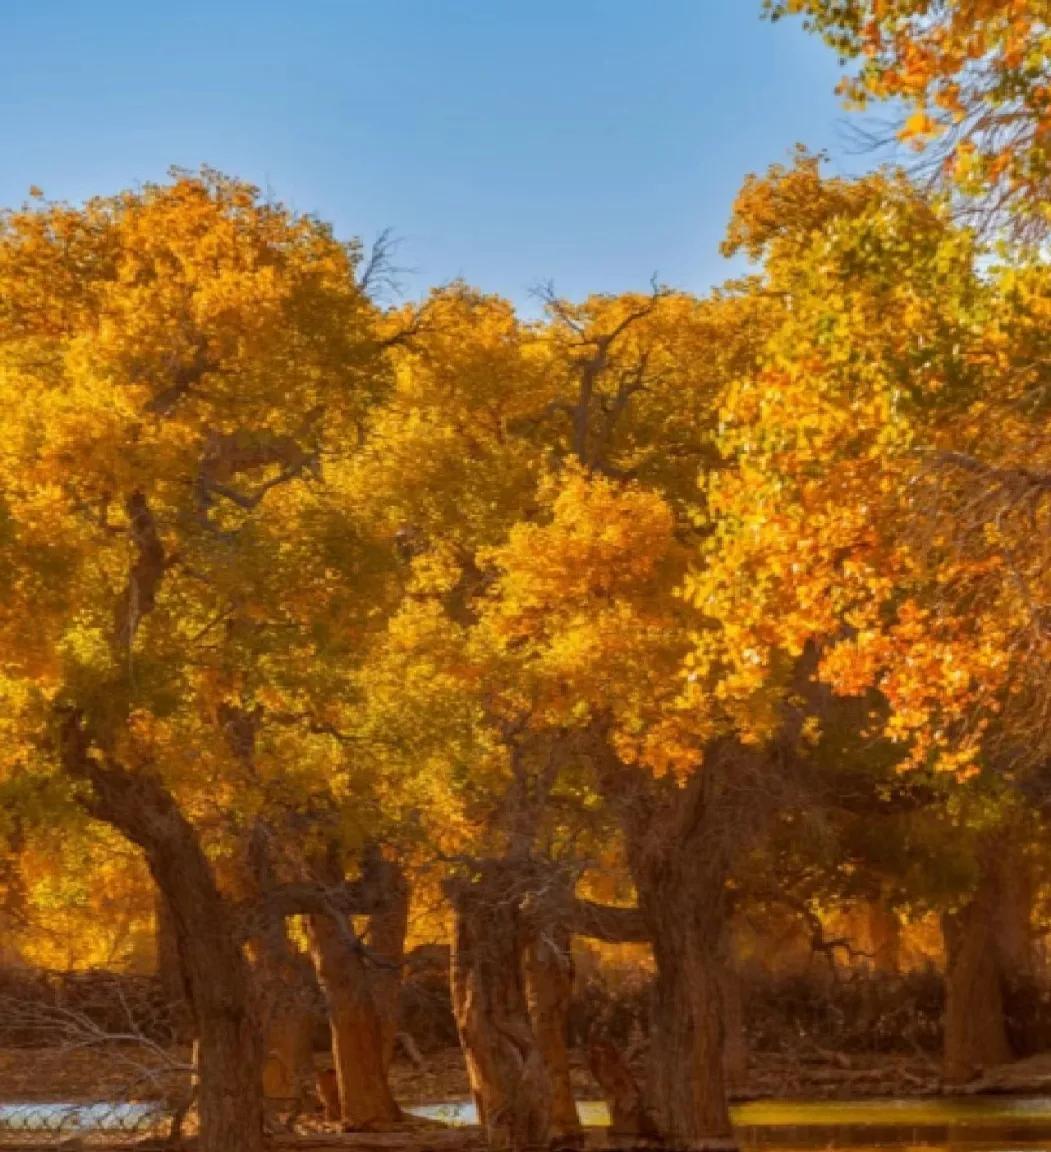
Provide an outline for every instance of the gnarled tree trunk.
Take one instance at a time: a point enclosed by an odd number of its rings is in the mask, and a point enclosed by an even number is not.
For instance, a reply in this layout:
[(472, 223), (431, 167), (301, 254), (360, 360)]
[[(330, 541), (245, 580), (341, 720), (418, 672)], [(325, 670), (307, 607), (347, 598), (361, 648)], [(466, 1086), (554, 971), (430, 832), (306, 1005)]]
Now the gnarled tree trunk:
[(472, 1095), (490, 1148), (517, 1150), (545, 1146), (550, 1136), (551, 1087), (544, 1058), (531, 1023), (522, 966), (522, 952), (532, 930), (524, 921), (522, 902), (526, 893), (514, 861), (492, 860), (479, 862), (474, 876), (450, 882), (447, 889), (453, 906), (454, 928), (451, 961), (451, 989), (454, 1013), (466, 1061)]
[(71, 713), (63, 719), (61, 738), (62, 765), (71, 776), (88, 782), (91, 790), (84, 802), (91, 814), (111, 824), (143, 849), (151, 872), (170, 909), (178, 951), (193, 1014), (198, 1043), (198, 1106), (201, 1152), (261, 1152), (263, 1146), (262, 1049), (248, 966), (234, 932), (230, 910), (220, 892), (197, 834), (160, 780), (143, 769), (132, 773), (108, 756), (93, 752), (79, 714)]
[[(296, 1113), (302, 1109), (308, 1092), (313, 1092), (314, 1070), (312, 1037), (314, 1021), (311, 1006), (316, 997), (316, 986), (310, 962), (294, 948), (288, 936), (284, 914), (268, 907), (266, 898), (279, 882), (272, 856), (272, 833), (261, 821), (257, 821), (248, 840), (247, 851), (247, 888), (256, 902), (258, 911), (247, 926), (258, 991), (259, 1009), (264, 1045), (263, 1087), (265, 1100)], [(246, 751), (245, 760), (250, 763), (252, 752)]]
[(343, 1120), (355, 1128), (373, 1128), (401, 1119), (401, 1112), (390, 1090), (384, 1058), (384, 1029), (372, 993), (361, 947), (348, 920), (315, 913), (307, 919), (312, 959), (327, 1005), (331, 1029), (333, 1057), (337, 1079)]
[(957, 912), (941, 917), (946, 951), (946, 995), (943, 1074), (946, 1084), (964, 1084), (986, 1067), (1012, 1060), (1015, 1054), (1006, 1029), (1005, 994), (1013, 983), (1024, 981), (1031, 972), (1031, 927), (1032, 893), (1028, 866), (1006, 836), (997, 836), (983, 848), (979, 883), (971, 900)]
[(599, 1029), (589, 1038), (587, 1051), (588, 1065), (608, 1107), (610, 1120), (608, 1132), (611, 1137), (632, 1137), (638, 1139), (654, 1139), (657, 1134), (646, 1110), (644, 1098), (629, 1064), (620, 1049)]
[(527, 941), (523, 955), (523, 964), (530, 1021), (547, 1070), (551, 1089), (551, 1135), (563, 1145), (578, 1140), (582, 1133), (570, 1076), (568, 1029), (573, 980), (570, 931), (563, 924), (533, 934)]
[(159, 888), (154, 896), (155, 971), (170, 1022), (173, 1038), (181, 1042), (189, 1042), (191, 1038), (191, 1011), (180, 959), (174, 921), (166, 899)]
[(671, 847), (659, 876), (640, 890), (640, 906), (651, 927), (656, 971), (653, 1009), (649, 1109), (665, 1142), (676, 1148), (726, 1149), (734, 1147), (724, 1073), (724, 1030), (722, 987), (721, 934), (722, 874), (706, 878), (689, 851)]
[(685, 785), (666, 778), (657, 780), (620, 761), (609, 746), (606, 734), (597, 729), (596, 759), (601, 789), (621, 818), (640, 911), (652, 945), (656, 971), (651, 1016), (650, 1072), (646, 1089), (646, 1111), (664, 1143), (676, 1148), (724, 1150), (736, 1148), (730, 1121), (724, 1065), (727, 1053), (724, 990), (726, 979), (722, 953), (727, 921), (726, 886), (733, 851), (760, 815), (754, 802), (742, 810), (741, 796), (757, 795), (768, 773), (768, 759), (762, 750), (746, 748), (732, 741), (713, 742), (702, 764)]
[(395, 862), (379, 858), (378, 854), (370, 870), (384, 891), (383, 906), (369, 916), (365, 936), (369, 954), (368, 977), (374, 1004), (381, 1024), (383, 1066), (388, 1069), (393, 1058), (399, 1028), (399, 1012), (410, 904), (410, 888), (403, 869)]

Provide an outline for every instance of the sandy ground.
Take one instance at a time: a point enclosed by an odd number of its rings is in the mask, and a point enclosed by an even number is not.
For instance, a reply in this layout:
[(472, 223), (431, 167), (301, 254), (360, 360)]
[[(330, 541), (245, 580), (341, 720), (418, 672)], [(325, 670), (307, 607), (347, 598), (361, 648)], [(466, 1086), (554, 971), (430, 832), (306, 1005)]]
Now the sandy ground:
[[(184, 1077), (160, 1072), (158, 1059), (136, 1048), (99, 1050), (0, 1049), (0, 1101), (138, 1099), (156, 1098), (177, 1087)], [(845, 1098), (863, 1096), (928, 1094), (939, 1090), (938, 1065), (927, 1057), (846, 1057), (832, 1052), (808, 1056), (767, 1054), (753, 1055), (748, 1079), (737, 1094), (740, 1098), (766, 1097)], [(422, 1069), (399, 1057), (392, 1068), (391, 1079), (395, 1097), (405, 1105), (442, 1103), (469, 1095), (463, 1060), (458, 1048), (425, 1053)], [(572, 1078), (578, 1099), (597, 1099), (599, 1092), (586, 1067), (583, 1053), (573, 1052)], [(175, 1059), (188, 1059), (188, 1053), (174, 1053)]]

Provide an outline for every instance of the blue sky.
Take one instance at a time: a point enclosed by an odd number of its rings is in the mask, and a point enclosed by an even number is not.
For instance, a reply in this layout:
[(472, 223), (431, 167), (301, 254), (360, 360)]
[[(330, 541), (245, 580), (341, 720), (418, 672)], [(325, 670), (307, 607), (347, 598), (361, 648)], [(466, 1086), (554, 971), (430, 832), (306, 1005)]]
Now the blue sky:
[(50, 197), (74, 200), (162, 177), (169, 165), (210, 165), (265, 186), (284, 202), (332, 221), (340, 235), (370, 239), (388, 225), (402, 238), (398, 258), (409, 297), (457, 276), (528, 306), (530, 288), (549, 279), (565, 295), (644, 288), (653, 272), (670, 285), (701, 291), (730, 271), (716, 250), (743, 174), (785, 157), (797, 140), (831, 150), (840, 169), (858, 165), (845, 140), (844, 116), (832, 91), (840, 70), (831, 52), (793, 23), (760, 21), (760, 0), (184, 0), (0, 0), (0, 205), (16, 205), (34, 182)]

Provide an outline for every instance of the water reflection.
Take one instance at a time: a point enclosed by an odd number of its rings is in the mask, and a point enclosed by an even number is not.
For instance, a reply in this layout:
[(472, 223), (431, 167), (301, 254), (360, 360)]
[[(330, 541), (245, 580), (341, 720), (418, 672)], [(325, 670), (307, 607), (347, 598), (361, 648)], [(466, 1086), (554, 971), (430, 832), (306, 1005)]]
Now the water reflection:
[[(849, 1149), (853, 1152), (926, 1150), (932, 1152), (1051, 1152), (1051, 1098), (923, 1098), (850, 1101), (756, 1101), (734, 1107), (733, 1118), (738, 1138), (744, 1148), (774, 1152)], [(477, 1123), (474, 1104), (465, 1099), (411, 1109), (412, 1113), (454, 1125)], [(605, 1103), (585, 1100), (577, 1104), (582, 1124), (601, 1127), (609, 1123)]]
[[(839, 1149), (861, 1152), (1051, 1152), (1051, 1098), (989, 1098), (873, 1099), (857, 1101), (755, 1101), (733, 1108), (734, 1129), (743, 1148), (766, 1152), (834, 1152)], [(118, 1103), (10, 1102), (0, 1105), (0, 1132), (23, 1131), (89, 1132), (94, 1131), (144, 1132), (151, 1129), (165, 1117), (157, 1103)], [(458, 1126), (477, 1123), (474, 1104), (467, 1100), (454, 1100), (447, 1103), (409, 1108), (410, 1113)], [(577, 1107), (584, 1125), (600, 1127), (608, 1124), (608, 1113), (602, 1101), (581, 1101)]]

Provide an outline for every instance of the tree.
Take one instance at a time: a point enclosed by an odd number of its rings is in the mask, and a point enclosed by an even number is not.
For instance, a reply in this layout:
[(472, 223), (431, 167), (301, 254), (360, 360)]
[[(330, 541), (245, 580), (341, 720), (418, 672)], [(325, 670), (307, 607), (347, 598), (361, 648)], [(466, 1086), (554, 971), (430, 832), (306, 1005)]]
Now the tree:
[(1051, 146), (1051, 9), (1046, 0), (764, 0), (764, 8), (772, 18), (798, 13), (844, 58), (860, 62), (857, 72), (844, 80), (840, 89), (850, 105), (863, 108), (873, 101), (903, 102), (907, 112), (897, 131), (898, 138), (931, 158), (925, 169), (934, 183), (950, 183), (964, 194), (968, 216), (1003, 226), (1023, 240), (1038, 241), (1047, 235)]
[(19, 727), (40, 757), (74, 781), (83, 807), (139, 846), (171, 910), (199, 1039), (201, 1147), (232, 1152), (262, 1147), (261, 1048), (249, 976), (231, 906), (218, 887), (205, 842), (212, 805), (252, 807), (262, 793), (237, 756), (212, 736), (226, 703), (249, 709), (262, 685), (250, 677), (287, 646), (288, 626), (326, 579), (324, 571), (292, 572), (279, 562), (311, 508), (310, 491), (329, 454), (353, 443), (360, 412), (384, 382), (372, 309), (354, 280), (356, 249), (339, 244), (323, 225), (262, 201), (251, 187), (206, 172), (76, 207), (43, 204), (6, 214), (0, 226), (0, 370), (4, 389), (3, 566), (11, 593), (3, 612), (5, 722)]
[(730, 1128), (723, 1081), (722, 953), (728, 873), (737, 849), (747, 842), (763, 807), (737, 803), (769, 773), (768, 757), (715, 734), (682, 705), (682, 669), (694, 620), (678, 594), (697, 532), (692, 515), (697, 471), (719, 462), (705, 431), (716, 424), (722, 372), (745, 365), (763, 327), (765, 303), (759, 299), (718, 299), (705, 304), (661, 292), (652, 297), (596, 298), (576, 307), (553, 299), (551, 341), (565, 397), (549, 408), (558, 418), (556, 467), (540, 489), (537, 514), (511, 528), (506, 543), (485, 553), (482, 564), (497, 574), (480, 614), (476, 635), (495, 656), (484, 677), (499, 713), (527, 717), (530, 725), (567, 731), (568, 762), (586, 765), (592, 785), (620, 823), (645, 933), (652, 942), (658, 971), (649, 1101), (656, 1127), (667, 1141), (729, 1140)]
[[(1030, 259), (999, 267), (970, 231), (955, 225), (946, 200), (929, 200), (898, 176), (881, 174), (851, 183), (821, 180), (816, 164), (804, 156), (793, 169), (747, 183), (730, 237), (765, 260), (763, 288), (787, 301), (783, 322), (751, 375), (736, 382), (728, 396), (723, 447), (735, 464), (717, 477), (711, 493), (718, 526), (690, 593), (710, 618), (692, 662), (699, 706), (712, 699), (713, 684), (739, 727), (770, 732), (771, 707), (791, 691), (785, 671), (809, 649), (815, 653), (817, 679), (870, 706), (861, 728), (896, 743), (919, 781), (941, 770), (968, 784), (973, 826), (989, 825), (975, 850), (979, 866), (971, 893), (946, 920), (949, 949), (948, 1074), (955, 1079), (1007, 1054), (1000, 986), (1010, 965), (990, 944), (1007, 901), (1001, 868), (1005, 833), (994, 816), (1016, 788), (1020, 799), (1043, 793), (1046, 729), (1037, 700), (1046, 698), (1046, 669), (1037, 618), (1045, 601), (1039, 400), (1044, 375), (1031, 324), (1042, 309), (1046, 269)], [(823, 717), (813, 714), (811, 736), (821, 738)]]

